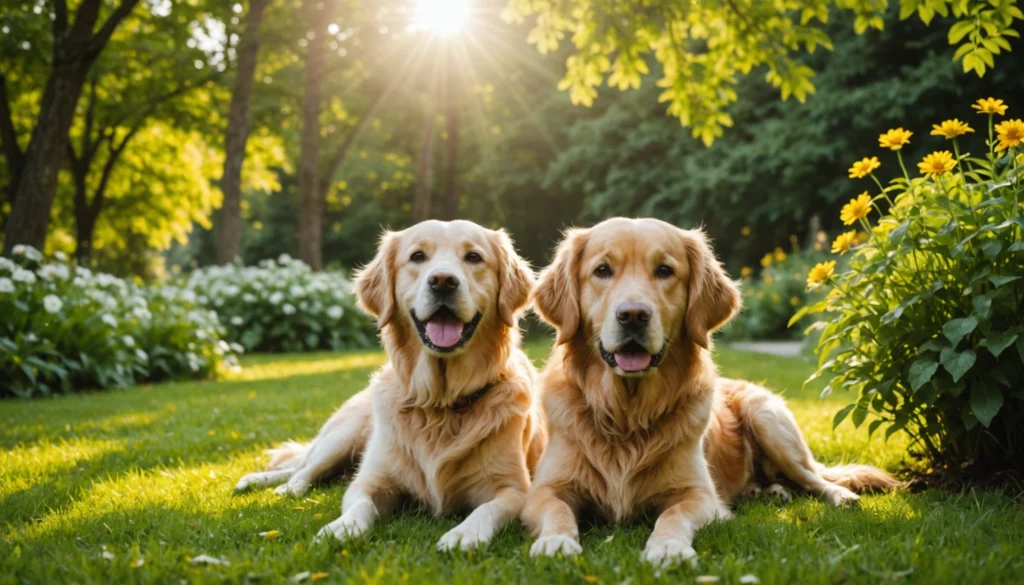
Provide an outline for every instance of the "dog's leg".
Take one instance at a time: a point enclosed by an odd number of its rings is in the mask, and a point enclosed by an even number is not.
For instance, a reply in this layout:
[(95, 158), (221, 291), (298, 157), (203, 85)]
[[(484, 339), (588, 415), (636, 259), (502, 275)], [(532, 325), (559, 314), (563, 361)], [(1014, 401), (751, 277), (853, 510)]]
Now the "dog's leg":
[(437, 545), (438, 551), (448, 551), (458, 549), (466, 551), (474, 549), (490, 541), (494, 534), (509, 521), (517, 517), (522, 510), (525, 503), (526, 495), (522, 489), (516, 488), (506, 488), (499, 491), (495, 498), (479, 506), (459, 525), (442, 536)]
[(559, 553), (569, 556), (581, 553), (583, 549), (579, 543), (578, 525), (572, 508), (552, 487), (540, 486), (531, 490), (522, 516), (524, 524), (538, 537), (531, 547), (530, 556), (554, 556)]
[(342, 516), (323, 527), (314, 538), (314, 543), (335, 540), (342, 542), (358, 538), (366, 534), (381, 515), (389, 514), (397, 503), (398, 495), (397, 490), (390, 480), (384, 477), (378, 476), (373, 478), (357, 477), (343, 495)]
[(324, 478), (329, 472), (355, 460), (365, 447), (366, 437), (372, 424), (372, 413), (367, 402), (366, 408), (354, 409), (342, 409), (338, 414), (345, 415), (326, 425), (322, 433), (312, 446), (299, 469), (293, 473), (286, 483), (277, 488), (274, 493), (296, 497), (301, 496), (308, 492), (312, 484)]
[(276, 486), (285, 482), (293, 475), (295, 469), (278, 469), (274, 470), (250, 473), (239, 480), (235, 487), (235, 491), (240, 492), (257, 487), (269, 487)]
[(717, 518), (726, 519), (732, 516), (719, 500), (709, 476), (707, 484), (689, 488), (676, 494), (666, 502), (667, 506), (657, 520), (653, 531), (641, 556), (645, 561), (658, 565), (667, 565), (695, 558), (696, 553), (692, 546), (694, 536), (699, 529)]
[(756, 388), (744, 402), (743, 415), (752, 431), (756, 441), (767, 458), (781, 473), (809, 492), (819, 496), (831, 504), (838, 506), (855, 504), (860, 498), (848, 489), (824, 479), (818, 471), (818, 467), (792, 414), (782, 399), (764, 389)]

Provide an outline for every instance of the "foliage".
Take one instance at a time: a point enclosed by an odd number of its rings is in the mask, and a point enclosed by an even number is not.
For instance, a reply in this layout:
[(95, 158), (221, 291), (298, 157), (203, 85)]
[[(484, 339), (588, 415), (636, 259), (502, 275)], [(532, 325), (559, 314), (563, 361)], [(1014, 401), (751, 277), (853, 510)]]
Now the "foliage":
[(338, 349), (364, 348), (376, 345), (375, 322), (356, 308), (350, 282), (340, 273), (325, 272), (315, 273), (306, 265), (283, 254), (278, 260), (267, 259), (256, 266), (245, 267), (236, 264), (211, 267), (194, 271), (187, 281), (187, 289), (196, 294), (198, 302), (209, 309), (215, 311), (226, 331), (227, 340), (241, 344), (247, 351), (305, 351), (325, 348)]
[[(850, 224), (858, 224), (869, 236), (866, 243), (854, 249), (849, 270), (833, 274), (834, 267), (822, 263), (809, 278), (812, 288), (827, 283), (828, 298), (797, 314), (828, 312), (828, 318), (815, 326), (822, 331), (818, 346), (821, 362), (817, 375), (835, 376), (829, 387), (853, 390), (858, 398), (835, 416), (836, 425), (849, 415), (858, 426), (871, 417), (869, 433), (885, 427), (886, 437), (904, 429), (913, 440), (916, 453), (951, 474), (985, 479), (1005, 470), (1019, 476), (1024, 472), (1024, 442), (1019, 430), (1024, 421), (1024, 322), (1020, 308), (1024, 297), (1024, 189), (1022, 185), (1024, 125), (1018, 119), (993, 124), (1007, 109), (1001, 102), (981, 100), (973, 107), (986, 116), (969, 121), (983, 137), (988, 132), (987, 151), (981, 158), (961, 151), (959, 141), (975, 130), (953, 120), (933, 127), (933, 133), (952, 141), (917, 164), (924, 177), (910, 177), (906, 171), (883, 188), (877, 178), (878, 194), (855, 199), (842, 211)], [(904, 169), (901, 146), (893, 146), (895, 157)], [(914, 141), (926, 129), (915, 129)]]
[(173, 378), (209, 377), (222, 366), (233, 366), (237, 352), (226, 343), (215, 315), (197, 306), (194, 293), (174, 287), (143, 289), (110, 275), (67, 264), (62, 253), (55, 262), (44, 263), (42, 254), (33, 248), (18, 247), (13, 261), (0, 257), (0, 359), (0, 396), (30, 397), (86, 389), (120, 387)]
[[(592, 105), (603, 82), (620, 90), (640, 88), (641, 78), (649, 73), (650, 56), (662, 66), (657, 102), (670, 104), (666, 110), (708, 146), (735, 122), (725, 108), (738, 99), (737, 81), (755, 69), (766, 67), (765, 81), (779, 90), (783, 101), (792, 96), (802, 103), (815, 91), (814, 70), (799, 59), (802, 50), (813, 54), (818, 47), (833, 49), (832, 40), (825, 28), (833, 8), (856, 15), (852, 26), (858, 35), (870, 28), (883, 29), (887, 0), (811, 0), (807, 2), (781, 2), (771, 1), (678, 3), (664, 0), (650, 3), (531, 0), (511, 0), (504, 15), (508, 20), (522, 23), (527, 16), (537, 16), (528, 39), (542, 53), (555, 51), (568, 33), (575, 51), (566, 59), (566, 73), (558, 88), (568, 91), (574, 104)], [(994, 66), (994, 56), (1011, 49), (1008, 39), (1020, 36), (1011, 26), (1024, 15), (1013, 0), (900, 0), (900, 20), (906, 20), (915, 14), (927, 25), (936, 14), (957, 18), (948, 35), (949, 44), (959, 46), (953, 58), (961, 61), (965, 72), (974, 70), (979, 77)]]
[(740, 269), (743, 308), (739, 315), (723, 328), (722, 334), (729, 338), (763, 339), (786, 337), (793, 337), (797, 332), (786, 325), (799, 308), (820, 300), (821, 295), (807, 289), (805, 285), (808, 274), (813, 266), (826, 258), (825, 242), (827, 235), (819, 231), (812, 246), (802, 249), (796, 247), (796, 238), (793, 239), (794, 252), (787, 254), (780, 246), (764, 255), (760, 262), (760, 271), (755, 278), (755, 270), (747, 265)]

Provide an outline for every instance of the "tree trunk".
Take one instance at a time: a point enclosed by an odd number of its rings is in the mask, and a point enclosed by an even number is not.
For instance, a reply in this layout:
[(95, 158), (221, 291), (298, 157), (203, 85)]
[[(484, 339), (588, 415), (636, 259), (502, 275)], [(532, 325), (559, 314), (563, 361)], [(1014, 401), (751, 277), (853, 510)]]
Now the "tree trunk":
[(6, 188), (9, 203), (13, 204), (23, 165), (24, 154), (19, 146), (17, 134), (13, 122), (5, 76), (0, 73), (0, 144), (2, 144), (4, 157), (6, 161), (9, 182)]
[(458, 208), (457, 178), (458, 174), (459, 139), (459, 110), (457, 69), (454, 62), (454, 51), (450, 51), (446, 60), (445, 89), (444, 93), (446, 110), (445, 115), (447, 140), (446, 138), (441, 201), (440, 218), (449, 221), (457, 218)]
[(76, 243), (75, 256), (80, 266), (89, 267), (91, 259), (95, 226), (98, 218), (98, 214), (91, 213), (88, 209), (84, 210), (80, 213), (76, 206), (75, 214), (76, 236)]
[(221, 187), (223, 194), (223, 202), (218, 225), (217, 262), (223, 264), (232, 262), (240, 256), (242, 233), (241, 200), (241, 176), (247, 140), (250, 132), (251, 100), (260, 42), (260, 30), (262, 18), (269, 0), (251, 0), (239, 49), (237, 73), (229, 110), (229, 118), (225, 139), (225, 159)]
[(55, 0), (52, 25), (54, 46), (52, 69), (46, 84), (35, 126), (24, 156), (20, 179), (14, 191), (13, 207), (7, 223), (4, 250), (8, 255), (15, 245), (24, 243), (43, 250), (49, 223), (52, 205), (56, 195), (58, 173), (63, 164), (67, 136), (87, 74), (121, 21), (132, 11), (140, 0), (122, 0), (97, 31), (96, 27), (102, 0), (84, 0), (77, 5), (73, 24), (69, 26), (67, 0)]
[(327, 34), (327, 27), (333, 15), (332, 2), (323, 3), (318, 0), (304, 0), (303, 7), (307, 15), (311, 37), (307, 47), (298, 179), (299, 199), (299, 223), (298, 228), (299, 258), (316, 271), (322, 270), (322, 236), (324, 203), (320, 196), (318, 164), (319, 156), (319, 116), (322, 99), (325, 38)]
[(431, 202), (433, 175), (433, 166), (435, 135), (435, 111), (433, 103), (434, 96), (430, 96), (431, 102), (425, 113), (421, 136), (420, 146), (417, 152), (416, 173), (416, 186), (413, 209), (413, 219), (417, 222), (425, 221), (431, 217)]
[(52, 205), (56, 195), (58, 173), (63, 164), (66, 145), (66, 139), (85, 80), (87, 68), (74, 63), (56, 64), (46, 86), (37, 122), (24, 157), (24, 162), (7, 225), (4, 250), (8, 255), (16, 244), (27, 244), (40, 250), (44, 249)]

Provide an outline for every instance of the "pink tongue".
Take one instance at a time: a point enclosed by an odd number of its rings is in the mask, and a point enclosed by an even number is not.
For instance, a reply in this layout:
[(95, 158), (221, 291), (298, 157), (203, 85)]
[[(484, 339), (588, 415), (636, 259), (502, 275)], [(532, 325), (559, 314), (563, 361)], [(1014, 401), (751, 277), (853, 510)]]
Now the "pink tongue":
[(652, 357), (649, 353), (615, 353), (614, 356), (616, 363), (623, 371), (632, 372), (641, 371), (645, 369), (651, 364)]
[(448, 348), (457, 344), (461, 340), (464, 324), (451, 314), (442, 314), (434, 317), (426, 323), (426, 334), (430, 341), (436, 346), (442, 348)]

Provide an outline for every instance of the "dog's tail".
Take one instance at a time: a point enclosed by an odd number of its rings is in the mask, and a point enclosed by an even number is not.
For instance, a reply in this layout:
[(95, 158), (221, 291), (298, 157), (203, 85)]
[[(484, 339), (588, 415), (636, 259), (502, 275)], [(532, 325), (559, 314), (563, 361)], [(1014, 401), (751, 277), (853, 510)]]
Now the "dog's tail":
[(850, 464), (831, 467), (826, 467), (819, 464), (819, 473), (827, 481), (837, 484), (855, 492), (861, 492), (875, 490), (887, 490), (904, 485), (881, 469), (872, 466), (859, 464)]
[(292, 441), (287, 441), (277, 448), (267, 450), (267, 454), (271, 457), (267, 469), (274, 470), (297, 467), (302, 461), (312, 446), (313, 442), (303, 444)]

